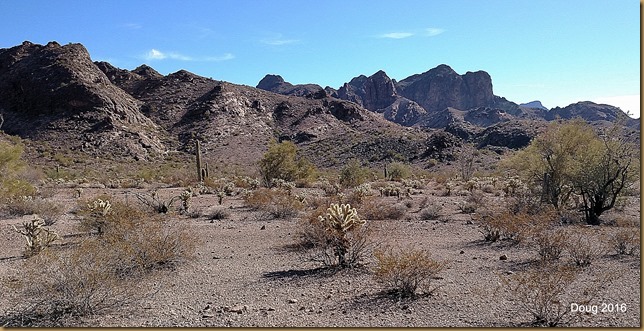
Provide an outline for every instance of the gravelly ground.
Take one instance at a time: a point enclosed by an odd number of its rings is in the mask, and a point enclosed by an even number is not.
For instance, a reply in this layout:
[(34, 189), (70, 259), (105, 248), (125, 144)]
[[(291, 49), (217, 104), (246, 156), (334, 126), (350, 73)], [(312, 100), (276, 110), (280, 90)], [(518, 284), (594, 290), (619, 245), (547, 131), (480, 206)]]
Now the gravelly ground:
[[(397, 300), (384, 294), (383, 290), (373, 279), (368, 268), (332, 273), (302, 259), (302, 254), (290, 249), (296, 229), (296, 220), (268, 220), (244, 207), (242, 199), (232, 198), (226, 199), (223, 206), (230, 212), (230, 219), (211, 221), (205, 217), (193, 218), (175, 215), (176, 221), (195, 229), (200, 241), (196, 260), (171, 271), (162, 271), (150, 280), (159, 290), (154, 296), (129, 307), (78, 321), (70, 321), (70, 326), (198, 326), (325, 327), (329, 326), (392, 327), (469, 327), (529, 325), (531, 315), (508, 295), (500, 283), (501, 278), (530, 267), (538, 257), (535, 248), (528, 245), (510, 246), (484, 243), (477, 224), (470, 222), (472, 216), (458, 212), (456, 206), (464, 197), (433, 197), (445, 206), (439, 221), (420, 221), (412, 208), (404, 220), (369, 221), (368, 225), (376, 229), (376, 241), (394, 245), (411, 245), (431, 251), (434, 257), (448, 261), (449, 265), (432, 283), (438, 289), (414, 300)], [(594, 299), (593, 304), (612, 303), (626, 304), (627, 310), (619, 313), (575, 314), (579, 318), (572, 326), (595, 327), (640, 327), (640, 257), (619, 257), (605, 253), (581, 274), (581, 279), (571, 290), (573, 298), (575, 291), (581, 291), (586, 279), (595, 279), (607, 271), (619, 270), (621, 277)], [(24, 261), (20, 258), (22, 238), (12, 231), (10, 225), (26, 221), (26, 217), (0, 220), (0, 277), (6, 277)], [(193, 199), (193, 207), (206, 215), (217, 207), (216, 195), (201, 195)], [(61, 235), (77, 233), (75, 216), (67, 214), (53, 226)], [(72, 209), (76, 204), (72, 189), (60, 189), (52, 198)], [(15, 295), (6, 288), (0, 301), (0, 312), (10, 310), (16, 303)], [(598, 237), (605, 236), (616, 228), (607, 226), (594, 229)], [(109, 190), (85, 189), (84, 198)], [(110, 190), (110, 194), (123, 194), (124, 190)], [(387, 203), (395, 203), (395, 198), (382, 198)], [(414, 195), (413, 199), (416, 203), (423, 197)], [(639, 209), (630, 213), (639, 218)], [(505, 254), (508, 260), (498, 259)]]

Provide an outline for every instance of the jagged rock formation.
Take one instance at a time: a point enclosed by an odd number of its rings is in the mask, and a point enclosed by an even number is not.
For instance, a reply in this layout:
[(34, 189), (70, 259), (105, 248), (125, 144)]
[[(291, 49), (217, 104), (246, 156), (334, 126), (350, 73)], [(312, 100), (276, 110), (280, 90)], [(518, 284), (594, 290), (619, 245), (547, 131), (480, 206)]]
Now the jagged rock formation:
[(397, 83), (396, 87), (400, 95), (416, 102), (429, 112), (438, 111), (451, 107), (462, 110), (466, 110), (477, 107), (483, 107), (490, 106), (494, 101), (491, 78), (488, 73), (482, 71), (472, 72), (468, 72), (464, 75), (457, 74), (453, 69), (446, 65), (441, 65), (422, 74), (414, 75), (404, 79)]
[(62, 46), (55, 42), (51, 42), (44, 46), (25, 42), (21, 45), (0, 51), (0, 108), (6, 119), (2, 129), (8, 133), (46, 141), (51, 145), (83, 150), (89, 153), (131, 156), (137, 158), (146, 158), (162, 152), (164, 148), (158, 138), (160, 134), (156, 125), (145, 116), (139, 112), (140, 102), (112, 84), (102, 71), (92, 62), (86, 49), (81, 44), (70, 44)]
[[(216, 168), (254, 167), (272, 139), (294, 141), (306, 157), (320, 167), (339, 167), (354, 157), (374, 164), (399, 160), (422, 163), (429, 158), (448, 162), (463, 141), (475, 143), (480, 147), (519, 148), (525, 146), (548, 119), (580, 117), (600, 123), (623, 119), (627, 116), (616, 107), (584, 102), (548, 111), (520, 106), (492, 93), (491, 79), (485, 71), (459, 75), (445, 65), (397, 82), (380, 71), (369, 77), (358, 76), (337, 90), (312, 84), (292, 85), (276, 75), (266, 75), (257, 88), (209, 79), (183, 70), (164, 76), (145, 64), (131, 71), (117, 68), (106, 62), (92, 62), (86, 49), (80, 44), (61, 45), (52, 42), (44, 46), (26, 42), (18, 46), (0, 50), (0, 112), (4, 119), (1, 130), (54, 148), (76, 150), (93, 157), (152, 159), (179, 154), (187, 156), (192, 155), (195, 140), (200, 140), (205, 157)], [(639, 121), (626, 119), (630, 125), (639, 129)]]
[(539, 101), (537, 100), (526, 103), (523, 103), (518, 106), (520, 106), (526, 108), (538, 109), (543, 110), (549, 110)]
[(308, 84), (294, 85), (285, 81), (281, 76), (268, 74), (259, 82), (256, 88), (280, 94), (304, 97), (323, 98), (327, 94), (326, 90), (318, 85), (312, 84)]

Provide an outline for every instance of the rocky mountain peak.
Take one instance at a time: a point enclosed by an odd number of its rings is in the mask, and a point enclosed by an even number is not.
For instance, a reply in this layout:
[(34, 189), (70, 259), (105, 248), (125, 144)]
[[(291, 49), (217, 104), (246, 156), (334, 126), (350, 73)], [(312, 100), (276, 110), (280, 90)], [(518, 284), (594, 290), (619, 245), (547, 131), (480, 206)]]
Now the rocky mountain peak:
[[(56, 42), (51, 42), (44, 46), (26, 42), (21, 45), (7, 49), (0, 49), (0, 107), (5, 117), (5, 124), (3, 128), (7, 133), (19, 135), (23, 137), (42, 137), (53, 144), (61, 144), (90, 151), (107, 150), (114, 154), (123, 154), (140, 157), (146, 157), (149, 151), (143, 145), (160, 151), (160, 142), (149, 134), (156, 129), (156, 125), (139, 112), (140, 103), (121, 89), (113, 85), (104, 72), (93, 62), (84, 46), (80, 44), (68, 44), (62, 46)], [(117, 69), (110, 65), (102, 65), (104, 70), (117, 72)], [(92, 142), (82, 139), (90, 133), (93, 137)]]
[(267, 74), (258, 84), (256, 87), (264, 90), (271, 91), (274, 89), (279, 88), (286, 83), (284, 79), (279, 75)]

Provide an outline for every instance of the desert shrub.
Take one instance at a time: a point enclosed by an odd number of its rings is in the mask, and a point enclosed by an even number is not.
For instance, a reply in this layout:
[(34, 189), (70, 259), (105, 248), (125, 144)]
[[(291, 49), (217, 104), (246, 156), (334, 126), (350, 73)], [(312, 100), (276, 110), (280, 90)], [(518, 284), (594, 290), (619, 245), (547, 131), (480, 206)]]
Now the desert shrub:
[(13, 226), (14, 231), (22, 235), (26, 242), (25, 250), (23, 254), (26, 257), (30, 257), (38, 254), (42, 251), (49, 247), (52, 243), (60, 238), (57, 233), (44, 227), (45, 223), (43, 220), (36, 218), (34, 219), (23, 223), (21, 228), (19, 229)]
[(224, 209), (218, 208), (220, 209), (216, 209), (210, 214), (209, 219), (212, 220), (221, 220), (226, 219), (230, 217), (230, 214)]
[(158, 190), (154, 190), (145, 194), (139, 193), (134, 194), (140, 202), (145, 206), (149, 207), (155, 212), (164, 214), (170, 211), (175, 201), (181, 200), (180, 196), (172, 196), (165, 200), (162, 199), (158, 193)]
[(404, 205), (400, 204), (393, 204), (374, 197), (369, 197), (364, 199), (360, 207), (360, 211), (364, 218), (370, 220), (399, 220), (403, 218), (406, 213), (406, 209)]
[(516, 244), (523, 242), (525, 239), (539, 233), (543, 232), (545, 228), (553, 223), (557, 214), (548, 210), (536, 215), (532, 215), (525, 213), (521, 213), (515, 214), (507, 210), (501, 210), (493, 209), (491, 210), (484, 210), (474, 215), (473, 218), (479, 225), (485, 241), (492, 242), (500, 240), (508, 240)]
[(356, 187), (366, 182), (370, 176), (370, 171), (366, 168), (361, 166), (360, 162), (356, 160), (351, 160), (348, 164), (341, 169), (339, 177), (339, 184), (346, 188), (351, 188)]
[(28, 196), (21, 196), (13, 198), (3, 209), (10, 215), (17, 215), (21, 216), (26, 215), (31, 215), (35, 214), (44, 221), (47, 226), (55, 224), (63, 213), (62, 207), (54, 202), (48, 201), (40, 197)]
[(445, 267), (446, 263), (433, 259), (429, 253), (423, 250), (408, 248), (395, 250), (390, 248), (380, 250), (376, 250), (374, 254), (377, 264), (374, 270), (374, 278), (378, 283), (382, 284), (393, 293), (401, 297), (414, 297), (418, 289), (422, 287), (429, 287), (432, 279)]
[(329, 208), (319, 208), (311, 213), (305, 222), (300, 223), (300, 229), (298, 233), (299, 239), (298, 246), (309, 251), (308, 258), (313, 261), (319, 262), (327, 266), (344, 268), (357, 266), (364, 260), (372, 244), (370, 229), (364, 224), (367, 222), (358, 217), (356, 209), (346, 204), (331, 204)]
[(140, 284), (133, 286), (115, 276), (108, 267), (109, 258), (105, 256), (111, 253), (99, 250), (78, 249), (68, 253), (43, 253), (30, 260), (21, 268), (23, 276), (19, 284), (15, 284), (15, 290), (20, 296), (23, 301), (16, 307), (16, 311), (13, 315), (5, 316), (2, 323), (8, 326), (67, 326), (71, 318), (102, 313), (116, 308), (120, 308), (130, 303), (137, 297), (134, 292), (140, 289)]
[(399, 181), (408, 178), (411, 174), (411, 170), (410, 166), (400, 162), (393, 162), (387, 166), (387, 172), (388, 180)]
[(561, 256), (565, 249), (567, 242), (567, 234), (561, 230), (556, 231), (542, 231), (536, 235), (535, 240), (538, 246), (538, 253), (540, 257), (543, 261), (549, 261), (558, 260)]
[(641, 248), (640, 235), (640, 228), (620, 228), (609, 237), (608, 242), (614, 253), (618, 255), (635, 255), (639, 254)]
[(462, 213), (470, 214), (476, 212), (478, 208), (485, 204), (485, 198), (483, 192), (477, 190), (473, 190), (468, 196), (466, 200), (459, 203), (457, 206)]
[(295, 144), (289, 141), (278, 143), (272, 140), (268, 150), (259, 161), (259, 173), (264, 185), (270, 188), (272, 179), (281, 179), (288, 182), (294, 182), (300, 180), (308, 180), (314, 177), (315, 173), (315, 167), (309, 162), (303, 159), (297, 159), (297, 148)]
[(302, 210), (305, 205), (284, 189), (275, 189), (261, 188), (252, 192), (245, 200), (246, 205), (254, 209), (264, 211), (270, 213), (273, 217), (283, 219), (290, 218), (296, 216), (298, 212)]
[(539, 267), (514, 274), (510, 277), (506, 278), (501, 278), (503, 284), (515, 303), (521, 310), (529, 312), (534, 317), (533, 324), (537, 325), (557, 326), (565, 323), (567, 315), (571, 312), (568, 299), (569, 295), (568, 290), (571, 284), (576, 280), (578, 275), (577, 270), (571, 267), (545, 264), (541, 264)]
[(434, 202), (428, 202), (425, 206), (425, 207), (421, 209), (420, 214), (420, 218), (423, 220), (434, 220), (438, 219), (443, 208), (438, 202), (432, 201)]
[(578, 230), (569, 233), (566, 244), (566, 250), (569, 254), (572, 260), (576, 266), (584, 267), (590, 265), (602, 252), (602, 248), (597, 241), (592, 238), (590, 234), (585, 231)]

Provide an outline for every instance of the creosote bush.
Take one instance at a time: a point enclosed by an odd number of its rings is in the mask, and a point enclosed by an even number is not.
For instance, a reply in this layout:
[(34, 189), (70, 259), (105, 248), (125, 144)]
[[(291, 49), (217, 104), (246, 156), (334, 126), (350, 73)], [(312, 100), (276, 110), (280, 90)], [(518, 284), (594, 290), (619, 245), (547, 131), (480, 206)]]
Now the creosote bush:
[(369, 169), (362, 167), (358, 160), (351, 160), (346, 166), (341, 169), (339, 177), (339, 182), (343, 187), (348, 188), (353, 188), (365, 183), (369, 179), (370, 175)]
[(268, 150), (258, 162), (260, 175), (261, 179), (265, 187), (272, 187), (272, 179), (280, 179), (289, 182), (298, 182), (303, 183), (312, 179), (315, 175), (316, 170), (312, 163), (302, 158), (297, 159), (297, 148), (295, 144), (289, 141), (278, 143), (275, 141), (271, 141)]
[[(377, 265), (374, 270), (374, 277), (376, 281), (384, 286), (392, 293), (404, 298), (415, 296), (418, 289), (424, 287), (429, 287), (432, 279), (446, 266), (446, 262), (433, 259), (427, 251), (410, 248), (399, 249), (385, 248), (387, 249), (377, 250), (373, 253), (377, 261)], [(429, 289), (429, 293), (433, 292), (436, 289)]]
[(543, 263), (536, 268), (514, 274), (510, 277), (505, 278), (501, 278), (502, 283), (507, 291), (521, 310), (529, 312), (533, 317), (533, 325), (544, 325), (552, 327), (564, 324), (569, 319), (565, 318), (570, 314), (570, 306), (566, 298), (571, 297), (567, 290), (573, 282), (577, 279), (578, 275), (577, 269), (568, 266), (550, 265)]
[[(137, 209), (114, 201), (105, 216), (109, 217), (102, 230), (102, 235), (85, 237), (81, 242), (54, 250), (49, 249), (28, 260), (18, 270), (21, 280), (14, 288), (23, 300), (13, 318), (8, 318), (4, 323), (17, 326), (56, 326), (69, 325), (70, 318), (98, 314), (125, 306), (150, 294), (150, 288), (146, 279), (153, 271), (163, 268), (173, 268), (194, 258), (197, 236), (184, 226), (180, 226), (157, 215), (154, 217)], [(95, 204), (105, 211), (107, 205), (99, 203)]]
[(250, 193), (245, 199), (246, 205), (254, 209), (267, 212), (272, 216), (279, 219), (287, 219), (296, 216), (299, 211), (303, 210), (304, 204), (296, 198), (296, 196), (290, 194), (288, 190), (275, 188), (271, 189), (265, 188), (260, 188)]

